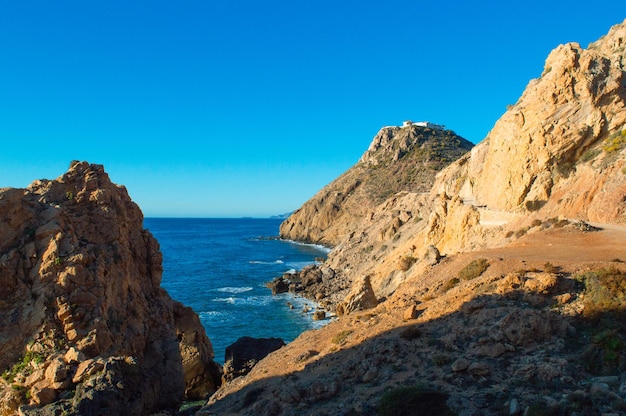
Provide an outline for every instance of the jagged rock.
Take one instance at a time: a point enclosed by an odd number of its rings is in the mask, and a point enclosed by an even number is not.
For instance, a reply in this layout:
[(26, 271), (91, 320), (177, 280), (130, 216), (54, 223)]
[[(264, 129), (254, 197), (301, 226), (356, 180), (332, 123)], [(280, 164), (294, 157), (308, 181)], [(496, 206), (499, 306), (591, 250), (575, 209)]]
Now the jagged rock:
[(355, 281), (350, 292), (341, 304), (337, 306), (337, 313), (340, 315), (348, 314), (354, 311), (364, 310), (373, 308), (378, 305), (378, 301), (374, 293), (369, 276), (365, 276), (358, 281)]
[(419, 315), (418, 309), (417, 309), (416, 305), (410, 305), (405, 311), (403, 315), (404, 320), (411, 320), (417, 318)]
[(459, 358), (452, 363), (451, 368), (453, 372), (458, 372), (466, 370), (469, 367), (471, 363), (470, 361), (464, 358)]
[(279, 338), (262, 338), (242, 337), (226, 348), (223, 378), (225, 382), (230, 381), (237, 377), (247, 374), (258, 362), (269, 354), (283, 347), (285, 344), (283, 340)]
[(214, 354), (212, 346), (199, 319), (198, 315), (190, 308), (176, 302), (174, 306), (174, 314), (175, 324), (181, 355), (185, 385), (185, 396), (190, 400), (197, 400), (205, 398), (219, 388), (219, 381), (221, 377), (221, 367), (213, 361)]
[(426, 263), (427, 264), (431, 266), (435, 265), (440, 261), (441, 257), (439, 250), (433, 245), (428, 245), (426, 249), (426, 251), (423, 258)]
[[(143, 216), (139, 208), (130, 198), (125, 188), (112, 183), (102, 166), (73, 161), (67, 173), (56, 179), (35, 181), (27, 189), (0, 189), (0, 285), (0, 335), (3, 353), (0, 357), (0, 368), (7, 369), (27, 355), (46, 372), (30, 378), (25, 386), (26, 377), (19, 373), (9, 382), (26, 388), (41, 412), (54, 412), (60, 406), (49, 400), (64, 400), (70, 386), (76, 391), (71, 402), (63, 401), (64, 411), (85, 414), (115, 414), (97, 408), (116, 404), (127, 410), (126, 414), (143, 414), (160, 410), (177, 409), (184, 396), (186, 380), (190, 392), (198, 387), (198, 378), (184, 379), (182, 356), (187, 363), (188, 351), (195, 349), (205, 351), (196, 357), (208, 367), (214, 366), (209, 342), (196, 316), (179, 327), (174, 315), (180, 307), (161, 287), (162, 258), (157, 241), (143, 226)], [(208, 394), (220, 384), (220, 376), (213, 373), (199, 382), (207, 384), (201, 389)], [(13, 408), (14, 396), (2, 395), (10, 398), (1, 404), (0, 412)], [(118, 381), (124, 385), (123, 390), (115, 385)]]
[(319, 321), (317, 320), (322, 320), (326, 319), (326, 312), (323, 310), (315, 310), (313, 314), (313, 320)]

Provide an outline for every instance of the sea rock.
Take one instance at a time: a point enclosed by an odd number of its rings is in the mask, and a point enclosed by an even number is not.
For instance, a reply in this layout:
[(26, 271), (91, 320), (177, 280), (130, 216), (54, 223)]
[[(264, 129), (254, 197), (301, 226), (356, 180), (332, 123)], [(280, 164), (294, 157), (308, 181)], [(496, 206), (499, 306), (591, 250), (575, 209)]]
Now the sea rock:
[(242, 337), (226, 348), (225, 359), (223, 370), (223, 380), (227, 382), (231, 381), (235, 378), (247, 374), (258, 362), (269, 354), (283, 347), (286, 343), (280, 338), (262, 338)]
[[(176, 313), (182, 308), (161, 288), (162, 258), (158, 243), (143, 226), (143, 216), (140, 209), (130, 198), (125, 188), (112, 183), (103, 166), (74, 161), (65, 175), (53, 180), (37, 180), (25, 189), (0, 189), (0, 278), (0, 338), (2, 342), (1, 368), (10, 368), (27, 354), (32, 358), (29, 369), (38, 361), (45, 370), (44, 378), (28, 386), (30, 396), (42, 412), (58, 408), (54, 401), (67, 395), (71, 388), (75, 393), (67, 411), (85, 414), (115, 414), (112, 406), (117, 403), (130, 415), (177, 409), (186, 391), (213, 392), (221, 381), (215, 372), (202, 379), (186, 378), (182, 360), (188, 363), (189, 351), (202, 351), (193, 362), (214, 369), (210, 344), (198, 319), (176, 320)], [(15, 396), (0, 393), (9, 400), (1, 401), (0, 412), (12, 412)], [(19, 373), (8, 383), (20, 385), (26, 378)]]
[(221, 376), (222, 367), (213, 361), (214, 354), (212, 346), (199, 319), (198, 315), (189, 307), (185, 306), (178, 302), (174, 302), (174, 314), (175, 324), (181, 355), (185, 385), (185, 397), (190, 400), (197, 400), (205, 398), (219, 387)]

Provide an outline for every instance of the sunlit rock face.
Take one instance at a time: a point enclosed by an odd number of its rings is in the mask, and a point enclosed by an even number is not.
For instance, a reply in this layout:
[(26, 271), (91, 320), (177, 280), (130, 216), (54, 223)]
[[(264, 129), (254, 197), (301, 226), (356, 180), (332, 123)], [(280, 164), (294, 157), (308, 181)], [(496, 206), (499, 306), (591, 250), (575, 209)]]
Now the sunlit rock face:
[[(26, 189), (4, 189), (0, 191), (0, 335), (3, 353), (0, 357), (0, 368), (10, 370), (5, 381), (19, 388), (4, 387), (0, 408), (4, 414), (13, 414), (20, 405), (50, 406), (71, 412), (98, 409), (99, 414), (118, 414), (124, 408), (127, 414), (141, 414), (162, 409), (175, 409), (185, 396), (198, 399), (215, 390), (220, 381), (219, 367), (214, 363), (212, 347), (195, 313), (174, 300), (161, 288), (162, 258), (158, 243), (143, 226), (143, 215), (124, 187), (112, 183), (102, 166), (73, 161), (68, 172), (54, 180), (37, 180)], [(14, 394), (23, 390), (30, 394)]]

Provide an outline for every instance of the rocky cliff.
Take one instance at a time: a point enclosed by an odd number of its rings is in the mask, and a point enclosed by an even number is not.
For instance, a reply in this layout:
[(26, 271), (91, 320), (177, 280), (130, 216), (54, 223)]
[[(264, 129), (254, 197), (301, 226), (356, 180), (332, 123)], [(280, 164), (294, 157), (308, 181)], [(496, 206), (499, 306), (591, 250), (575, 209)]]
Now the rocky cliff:
[(280, 227), (280, 235), (284, 238), (333, 246), (341, 242), (347, 235), (361, 227), (360, 222), (371, 215), (376, 206), (399, 191), (419, 192), (427, 192), (431, 189), (436, 173), (469, 150), (473, 145), (468, 141), (448, 130), (425, 127), (407, 123), (404, 127), (385, 127), (380, 130), (358, 163), (330, 184), (325, 187), (286, 220)]
[[(259, 363), (246, 377), (228, 384), (213, 396), (203, 414), (349, 414), (353, 415), (404, 414), (408, 409), (423, 414), (491, 415), (496, 414), (622, 414), (626, 408), (626, 342), (624, 317), (626, 293), (626, 111), (625, 104), (626, 20), (586, 49), (574, 43), (559, 46), (548, 57), (541, 77), (530, 82), (519, 101), (510, 107), (480, 144), (438, 173), (429, 192), (401, 188), (382, 202), (355, 209), (356, 222), (350, 218), (350, 206), (342, 202), (365, 182), (366, 175), (352, 177), (346, 190), (333, 194), (323, 190), (283, 225), (286, 237), (332, 242), (335, 247), (320, 269), (300, 272), (296, 285), (313, 280), (315, 298), (345, 314), (324, 328), (305, 334)], [(384, 129), (359, 164), (367, 163), (386, 133)], [(373, 291), (376, 300), (358, 303), (354, 301), (370, 297)]]
[(165, 409), (176, 410), (184, 397), (199, 399), (214, 391), (220, 384), (219, 367), (214, 363), (212, 347), (196, 314), (190, 309), (175, 301), (160, 287), (162, 268), (158, 242), (143, 227), (143, 216), (138, 206), (131, 201), (124, 187), (113, 184), (101, 166), (73, 161), (68, 172), (55, 180), (34, 181), (27, 189), (1, 189), (0, 195), (0, 343), (2, 348), (0, 367), (4, 372), (0, 386), (0, 415), (24, 414), (141, 415)]

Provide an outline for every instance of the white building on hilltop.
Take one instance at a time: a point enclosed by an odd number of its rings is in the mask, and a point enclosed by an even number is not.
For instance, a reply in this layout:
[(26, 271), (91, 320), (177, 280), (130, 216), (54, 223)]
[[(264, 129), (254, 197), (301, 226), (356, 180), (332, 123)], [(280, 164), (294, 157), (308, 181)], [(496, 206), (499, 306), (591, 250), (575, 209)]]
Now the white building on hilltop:
[(414, 126), (430, 128), (431, 129), (440, 130), (444, 130), (445, 126), (433, 123), (431, 123), (427, 121), (415, 122), (410, 121), (412, 120), (406, 120), (405, 122), (404, 120), (402, 127)]

